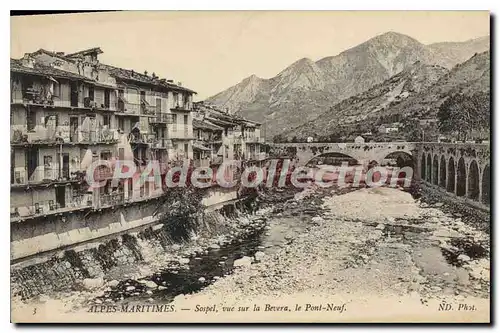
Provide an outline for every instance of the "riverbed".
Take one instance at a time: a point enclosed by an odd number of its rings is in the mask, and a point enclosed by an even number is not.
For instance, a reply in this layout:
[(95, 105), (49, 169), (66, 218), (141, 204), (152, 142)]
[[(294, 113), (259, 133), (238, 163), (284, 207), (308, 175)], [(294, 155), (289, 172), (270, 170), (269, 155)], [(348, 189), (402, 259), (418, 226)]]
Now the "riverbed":
[[(223, 312), (223, 308), (262, 305), (290, 304), (330, 302), (347, 305), (351, 310), (330, 318), (337, 321), (359, 319), (359, 309), (366, 309), (368, 317), (378, 313), (384, 318), (418, 317), (419, 314), (436, 315), (437, 304), (441, 302), (476, 304), (480, 312), (455, 314), (469, 319), (474, 315), (483, 321), (489, 314), (489, 235), (462, 221), (463, 216), (458, 216), (449, 211), (439, 202), (430, 205), (399, 189), (387, 188), (348, 190), (310, 188), (284, 202), (270, 205), (255, 216), (239, 216), (247, 222), (244, 233), (215, 245), (195, 251), (183, 259), (164, 263), (164, 268), (139, 278), (126, 278), (106, 282), (100, 290), (78, 295), (78, 305), (65, 306), (67, 313), (82, 315), (94, 306), (111, 305), (172, 304), (176, 315), (167, 320), (216, 321), (222, 318), (240, 321), (250, 320), (242, 312)], [(264, 316), (259, 310), (258, 318), (265, 320), (308, 320), (307, 314), (284, 311), (275, 312), (271, 306)], [(95, 321), (129, 321), (109, 312), (105, 318), (95, 313)], [(218, 316), (210, 317), (200, 311), (194, 311), (198, 306), (213, 310)], [(384, 304), (393, 312), (380, 313), (380, 304)], [(153, 321), (166, 320), (163, 313), (162, 318), (149, 316)], [(318, 313), (317, 320), (324, 321), (325, 317)], [(45, 304), (55, 304), (54, 300), (46, 299)]]

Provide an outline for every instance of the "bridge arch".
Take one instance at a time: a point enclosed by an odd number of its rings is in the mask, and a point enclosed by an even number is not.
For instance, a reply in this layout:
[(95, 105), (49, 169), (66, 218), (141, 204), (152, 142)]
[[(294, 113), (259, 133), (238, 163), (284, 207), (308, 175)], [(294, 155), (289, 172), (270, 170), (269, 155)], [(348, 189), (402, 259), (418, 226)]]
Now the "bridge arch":
[(472, 160), (469, 166), (468, 177), (468, 183), (467, 194), (468, 198), (478, 201), (480, 192), (479, 173), (479, 168), (477, 162), (474, 160)]
[(455, 176), (456, 178), (455, 169), (455, 162), (452, 156), (449, 160), (448, 163), (447, 182), (447, 186), (446, 188), (448, 192), (455, 193)]
[(439, 179), (438, 177), (439, 173), (439, 169), (438, 156), (436, 155), (434, 155), (433, 163), (432, 176), (432, 184), (437, 185), (438, 185), (438, 181)]
[(481, 200), (485, 205), (490, 206), (490, 166), (486, 165), (484, 168), (482, 176), (481, 184), (482, 190)]
[(309, 166), (321, 163), (330, 165), (341, 166), (343, 162), (347, 162), (349, 166), (358, 165), (358, 160), (349, 155), (343, 153), (335, 152), (326, 152), (312, 158), (307, 161), (304, 165)]
[(457, 174), (456, 195), (459, 196), (465, 196), (466, 192), (466, 188), (467, 174), (466, 169), (465, 162), (463, 157), (461, 157), (458, 162), (457, 170)]
[(431, 155), (429, 152), (427, 156), (426, 169), (426, 181), (430, 183), (432, 182), (432, 160)]
[(425, 180), (426, 178), (426, 171), (427, 173), (426, 166), (426, 158), (424, 153), (421, 158), (420, 174), (420, 178), (421, 180)]
[(447, 187), (446, 180), (447, 180), (446, 173), (447, 172), (446, 165), (446, 161), (444, 155), (441, 155), (440, 162), (439, 179), (439, 186), (443, 188), (445, 188)]

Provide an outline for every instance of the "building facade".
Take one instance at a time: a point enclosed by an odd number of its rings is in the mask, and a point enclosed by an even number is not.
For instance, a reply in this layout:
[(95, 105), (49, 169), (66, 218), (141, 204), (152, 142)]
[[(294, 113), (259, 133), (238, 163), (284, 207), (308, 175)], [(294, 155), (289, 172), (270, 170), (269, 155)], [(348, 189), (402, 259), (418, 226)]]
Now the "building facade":
[(163, 173), (167, 167), (193, 157), (192, 105), (195, 92), (169, 80), (161, 79), (154, 74), (140, 73), (100, 63), (98, 57), (102, 52), (98, 47), (71, 54), (57, 53), (41, 50), (26, 55), (21, 59), (11, 59), (11, 220), (15, 221), (76, 210), (102, 207), (130, 201), (145, 200), (162, 194), (164, 190), (147, 183), (138, 186), (130, 179), (111, 187), (112, 170), (108, 168), (99, 168), (94, 176), (107, 183), (97, 190), (89, 188), (83, 178), (87, 168), (92, 162), (126, 160), (134, 161), (139, 173), (150, 160), (160, 161)]

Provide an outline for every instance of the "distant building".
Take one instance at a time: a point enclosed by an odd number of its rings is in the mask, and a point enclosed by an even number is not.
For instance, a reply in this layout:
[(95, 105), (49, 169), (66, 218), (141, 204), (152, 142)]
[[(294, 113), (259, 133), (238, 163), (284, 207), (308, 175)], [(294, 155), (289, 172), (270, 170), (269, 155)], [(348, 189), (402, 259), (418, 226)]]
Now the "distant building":
[(357, 136), (354, 141), (356, 144), (360, 144), (365, 143), (365, 139), (361, 136)]
[(386, 134), (397, 132), (399, 132), (399, 126), (394, 126), (394, 124), (383, 124), (379, 126), (378, 131), (379, 133)]
[(421, 126), (429, 126), (437, 123), (438, 122), (437, 118), (428, 118), (424, 119), (420, 119), (419, 122)]
[(308, 143), (310, 143), (314, 142), (314, 138), (312, 137), (308, 137), (307, 140)]

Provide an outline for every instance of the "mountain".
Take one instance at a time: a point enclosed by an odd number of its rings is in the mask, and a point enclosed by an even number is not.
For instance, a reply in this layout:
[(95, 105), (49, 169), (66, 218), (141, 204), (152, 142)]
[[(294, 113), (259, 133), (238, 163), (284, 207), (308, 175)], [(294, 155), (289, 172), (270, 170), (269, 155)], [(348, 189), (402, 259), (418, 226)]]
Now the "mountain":
[(471, 57), (475, 53), (489, 50), (489, 36), (464, 42), (440, 43), (425, 45), (408, 36), (393, 32), (389, 32), (373, 38), (361, 44), (334, 56), (323, 58), (315, 62), (306, 58), (297, 61), (286, 68), (273, 78), (267, 79), (259, 78), (253, 75), (234, 86), (212, 97), (208, 98), (207, 102), (229, 109), (229, 113), (235, 113), (252, 120), (262, 122), (268, 138), (285, 130), (289, 130), (315, 118), (340, 101), (363, 92), (408, 68), (418, 61), (424, 64), (437, 64), (449, 69), (454, 65)]
[(472, 95), (480, 92), (490, 94), (490, 52), (487, 51), (476, 55), (463, 63), (457, 65), (449, 71), (443, 67), (436, 65), (426, 65), (420, 62), (415, 63), (411, 67), (362, 93), (342, 101), (314, 119), (287, 132), (281, 133), (290, 139), (295, 136), (299, 138), (327, 136), (335, 132), (342, 126), (347, 126), (352, 129), (356, 128), (361, 132), (371, 130), (375, 124), (383, 123), (385, 119), (395, 119), (402, 120), (412, 118), (422, 118), (435, 117), (440, 106), (447, 98), (456, 94)]

